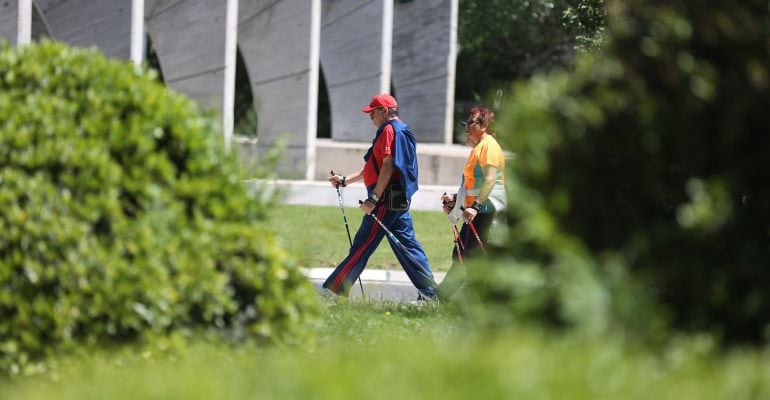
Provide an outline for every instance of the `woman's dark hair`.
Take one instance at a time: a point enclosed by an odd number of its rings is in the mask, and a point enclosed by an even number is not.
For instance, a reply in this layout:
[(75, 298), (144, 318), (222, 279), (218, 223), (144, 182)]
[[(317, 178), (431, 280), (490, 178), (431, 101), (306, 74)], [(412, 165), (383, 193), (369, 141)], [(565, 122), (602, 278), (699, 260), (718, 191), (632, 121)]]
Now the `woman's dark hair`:
[(495, 135), (494, 127), (495, 117), (495, 113), (491, 110), (482, 106), (475, 106), (470, 109), (469, 114), (468, 120), (477, 122), (482, 128), (487, 128), (487, 134)]

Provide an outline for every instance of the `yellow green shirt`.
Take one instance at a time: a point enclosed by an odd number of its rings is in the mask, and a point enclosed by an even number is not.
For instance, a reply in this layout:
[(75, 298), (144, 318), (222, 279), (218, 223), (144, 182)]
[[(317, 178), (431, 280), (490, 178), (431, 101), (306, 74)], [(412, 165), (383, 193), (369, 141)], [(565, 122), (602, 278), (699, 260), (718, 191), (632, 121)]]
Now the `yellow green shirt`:
[[(463, 185), (466, 190), (465, 202), (465, 207), (469, 207), (476, 199), (484, 183), (484, 168), (491, 166), (497, 168), (497, 174), (494, 188), (504, 193), (504, 175), (505, 161), (502, 149), (492, 135), (487, 134), (471, 151), (464, 169), (463, 180)], [(494, 207), (488, 199), (482, 206), (480, 212), (486, 213), (495, 211)]]

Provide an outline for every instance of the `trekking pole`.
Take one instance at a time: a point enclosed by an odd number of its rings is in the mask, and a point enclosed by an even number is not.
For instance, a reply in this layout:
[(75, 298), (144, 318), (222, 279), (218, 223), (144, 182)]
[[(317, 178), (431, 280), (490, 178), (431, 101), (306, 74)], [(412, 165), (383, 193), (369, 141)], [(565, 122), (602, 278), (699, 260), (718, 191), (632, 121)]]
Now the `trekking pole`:
[[(480, 248), (484, 254), (485, 252), (485, 248), (475, 227), (471, 221), (464, 221), (468, 224), (480, 247)], [(462, 211), (463, 210), (465, 208), (461, 207)]]
[[(348, 223), (344, 209), (343, 202), (340, 189), (339, 190), (339, 185), (338, 183), (335, 187), (337, 192), (338, 204), (341, 210), (342, 215), (346, 230), (349, 241), (350, 247), (353, 245), (350, 232)], [(335, 175), (332, 169), (329, 173), (333, 176)]]
[[(406, 250), (404, 246), (398, 239), (384, 224), (375, 214), (372, 213), (368, 215), (371, 216), (382, 228), (386, 233), (390, 240), (392, 240), (395, 244), (399, 245), (402, 249)], [(359, 200), (359, 204), (363, 204), (363, 201)], [(408, 252), (406, 256), (409, 256)]]
[[(385, 225), (373, 212), (367, 215), (371, 216), (375, 220), (386, 233), (386, 236), (395, 244), (400, 247), (405, 256), (409, 258), (413, 263), (422, 267), (424, 267), (412, 257), (408, 250), (389, 229)], [(359, 204), (363, 204), (363, 201), (359, 200)]]
[[(352, 248), (353, 244), (350, 232), (348, 223), (344, 209), (340, 188), (338, 183), (335, 187), (336, 188), (339, 207), (340, 207), (347, 234), (349, 240), (350, 248)], [(359, 275), (358, 279), (362, 294), (365, 298), (365, 295), (362, 283), (360, 276)], [(333, 176), (335, 175), (332, 169), (329, 173)]]
[(454, 238), (455, 246), (458, 256), (460, 264), (462, 265), (463, 263), (461, 244), (458, 231), (456, 225), (452, 224), (452, 229)]
[[(460, 264), (463, 264), (462, 251), (462, 245), (459, 237), (459, 233), (455, 224), (457, 222), (452, 222), (450, 217), (450, 224), (452, 229), (454, 240), (455, 247), (457, 252)], [(446, 206), (448, 202), (446, 201), (442, 201), (442, 204)], [(448, 195), (445, 191), (443, 195)]]
[(485, 253), (485, 248), (475, 227), (472, 222), (468, 221), (467, 223), (468, 223), (470, 227), (472, 232), (476, 239), (479, 245), (481, 250)]

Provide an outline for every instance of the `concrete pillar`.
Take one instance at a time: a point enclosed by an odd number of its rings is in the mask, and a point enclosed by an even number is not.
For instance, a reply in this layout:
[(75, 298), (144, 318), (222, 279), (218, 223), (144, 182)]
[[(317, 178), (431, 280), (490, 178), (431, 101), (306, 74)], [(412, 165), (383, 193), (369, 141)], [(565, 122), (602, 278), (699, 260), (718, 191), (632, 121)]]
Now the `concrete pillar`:
[(232, 1), (212, 0), (189, 0), (172, 2), (161, 0), (147, 0), (146, 25), (161, 66), (165, 82), (169, 87), (186, 94), (197, 101), (202, 107), (220, 110), (222, 116), (225, 146), (229, 148), (231, 138), (226, 130), (228, 119), (230, 123), (230, 135), (232, 130), (232, 98), (234, 91), (234, 74), (236, 49), (234, 37), (228, 42), (228, 21), (233, 35), (237, 16), (237, 7), (229, 9), (232, 14), (228, 20), (228, 3), (232, 7)]
[(145, 48), (144, 10), (145, 0), (132, 0), (131, 23), (130, 59), (138, 68), (144, 60)]
[(454, 88), (457, 32), (458, 0), (421, 0), (401, 3), (395, 6), (393, 49), (393, 80), (401, 116), (410, 126), (415, 133), (419, 142), (444, 143), (452, 143), (452, 124), (454, 104)]
[(17, 44), (22, 45), (31, 43), (32, 35), (32, 0), (18, 0), (18, 29)]
[(283, 137), (287, 146), (277, 172), (282, 177), (300, 179), (312, 179), (315, 162), (315, 151), (321, 11), (320, 0), (239, 0), (239, 45), (250, 79), (258, 116), (258, 153), (263, 154)]
[(96, 46), (108, 57), (129, 60), (130, 56), (131, 13), (132, 9), (131, 0), (35, 0), (39, 10), (45, 20), (53, 38), (67, 43), (73, 46), (83, 47)]
[(238, 6), (239, 0), (227, 0), (225, 30), (226, 28), (225, 40), (225, 48), (224, 55), (225, 63), (223, 87), (223, 95), (221, 111), (222, 115), (222, 126), (226, 152), (231, 150), (232, 140), (234, 125), (234, 108), (236, 76), (237, 46)]
[(376, 94), (390, 91), (393, 8), (393, 0), (324, 0), (322, 8), (321, 49), (321, 61), (330, 101), (332, 136), (334, 140), (369, 142), (373, 135), (373, 127), (369, 118), (359, 110)]

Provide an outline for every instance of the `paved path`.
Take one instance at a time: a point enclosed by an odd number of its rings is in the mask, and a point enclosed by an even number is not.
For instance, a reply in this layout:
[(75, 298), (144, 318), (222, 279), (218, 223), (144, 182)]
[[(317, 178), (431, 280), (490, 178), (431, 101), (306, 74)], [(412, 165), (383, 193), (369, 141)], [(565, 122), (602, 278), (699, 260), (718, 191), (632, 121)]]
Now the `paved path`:
[[(367, 299), (377, 300), (406, 301), (416, 300), (418, 296), (418, 292), (409, 279), (404, 271), (369, 269), (365, 269), (361, 276), (365, 294)], [(302, 269), (306, 276), (318, 287), (323, 283), (333, 270), (333, 268), (313, 268), (311, 269)], [(350, 293), (349, 298), (361, 298), (361, 290), (357, 281)], [(434, 277), (437, 282), (441, 282), (446, 274), (442, 272), (434, 272)]]

